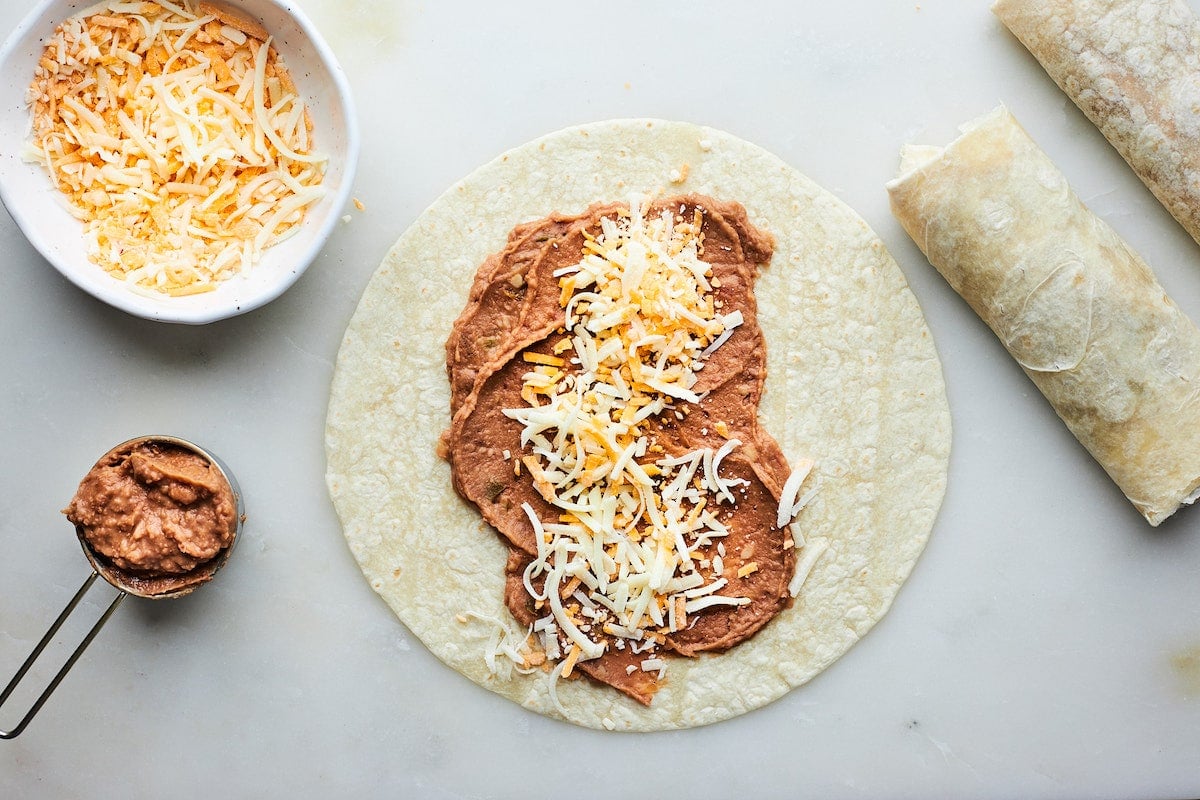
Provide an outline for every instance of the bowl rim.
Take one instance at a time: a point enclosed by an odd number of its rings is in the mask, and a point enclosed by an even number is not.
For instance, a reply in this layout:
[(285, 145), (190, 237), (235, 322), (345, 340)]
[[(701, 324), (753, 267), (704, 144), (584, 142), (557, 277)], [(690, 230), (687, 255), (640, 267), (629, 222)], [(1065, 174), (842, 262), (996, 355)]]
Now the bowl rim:
[[(0, 169), (0, 200), (22, 233), (39, 254), (70, 282), (98, 300), (134, 316), (154, 321), (192, 325), (203, 325), (247, 313), (275, 300), (294, 284), (323, 250), (351, 197), (361, 148), (361, 136), (355, 104), (348, 78), (331, 48), (305, 13), (293, 2), (286, 0), (258, 0), (290, 18), (306, 40), (317, 61), (327, 73), (340, 109), (338, 116), (344, 129), (344, 148), (339, 150), (341, 181), (337, 191), (328, 196), (329, 211), (314, 230), (311, 242), (276, 279), (247, 294), (236, 295), (228, 302), (209, 305), (172, 305), (169, 299), (142, 295), (128, 289), (116, 281), (94, 280), (95, 276), (81, 272), (76, 260), (62, 256), (41, 234), (24, 203), (15, 195), (7, 170)], [(49, 38), (53, 29), (42, 32), (42, 19), (55, 6), (76, 7), (64, 14), (63, 19), (100, 3), (75, 0), (38, 0), (0, 45), (0, 70), (6, 70), (17, 52), (34, 37)], [(237, 0), (222, 0), (230, 6), (241, 7)], [(109, 278), (101, 272), (99, 278)]]

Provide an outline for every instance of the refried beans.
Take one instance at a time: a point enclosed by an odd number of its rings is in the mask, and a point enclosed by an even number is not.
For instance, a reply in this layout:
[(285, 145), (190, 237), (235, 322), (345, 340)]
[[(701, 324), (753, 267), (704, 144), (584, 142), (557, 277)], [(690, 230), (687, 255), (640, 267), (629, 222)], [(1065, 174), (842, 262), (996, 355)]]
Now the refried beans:
[[(724, 530), (719, 539), (697, 545), (693, 556), (707, 588), (701, 593), (737, 600), (737, 604), (715, 604), (687, 616), (687, 626), (649, 625), (633, 639), (628, 632), (613, 636), (578, 581), (566, 586), (562, 615), (579, 623), (604, 652), (600, 656), (558, 654), (571, 662), (562, 674), (575, 669), (648, 705), (666, 673), (654, 668), (660, 655), (691, 656), (728, 649), (752, 636), (790, 602), (787, 587), (794, 569), (795, 548), (787, 527), (777, 527), (778, 503), (790, 468), (776, 441), (758, 425), (757, 411), (766, 373), (765, 342), (757, 321), (753, 285), (760, 267), (772, 258), (773, 238), (751, 225), (741, 205), (690, 194), (662, 199), (645, 208), (647, 220), (668, 213), (681, 225), (696, 224), (703, 263), (710, 266), (711, 302), (722, 316), (738, 312), (741, 324), (707, 356), (690, 390), (699, 402), (675, 402), (640, 422), (649, 450), (641, 464), (666, 463), (734, 443), (720, 464), (721, 478), (737, 488), (735, 502), (709, 501), (713, 529)], [(544, 525), (564, 520), (563, 510), (549, 501), (545, 485), (531, 475), (530, 444), (512, 410), (530, 406), (529, 374), (541, 365), (578, 379), (580, 368), (567, 324), (561, 276), (573, 268), (607, 221), (630, 214), (627, 204), (595, 205), (579, 215), (555, 215), (514, 228), (504, 249), (486, 260), (477, 272), (467, 304), (447, 341), (447, 368), (452, 390), (452, 425), (442, 438), (441, 451), (450, 462), (455, 489), (476, 507), (510, 547), (505, 602), (522, 627), (550, 614), (543, 570), (529, 566), (539, 558), (538, 529), (530, 521), (533, 514)], [(693, 497), (686, 509), (695, 516), (706, 505)]]
[(75, 495), (64, 512), (92, 550), (118, 568), (143, 576), (167, 576), (185, 574), (209, 562), (232, 544), (237, 528), (237, 503), (233, 490), (217, 467), (199, 454), (174, 443), (141, 439), (106, 455), (82, 480)]

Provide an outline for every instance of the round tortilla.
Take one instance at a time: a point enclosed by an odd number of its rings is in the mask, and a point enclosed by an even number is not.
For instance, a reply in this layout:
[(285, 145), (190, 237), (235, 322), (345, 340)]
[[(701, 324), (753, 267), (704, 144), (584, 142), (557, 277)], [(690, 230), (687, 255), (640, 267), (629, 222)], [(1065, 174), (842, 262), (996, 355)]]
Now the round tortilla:
[[(594, 728), (647, 731), (698, 726), (733, 717), (777, 699), (832, 664), (885, 614), (925, 545), (944, 494), (950, 445), (950, 419), (940, 362), (918, 305), (896, 263), (866, 224), (844, 204), (769, 152), (718, 130), (683, 123), (654, 120), (617, 120), (569, 128), (508, 151), (449, 189), (401, 236), (372, 278), (345, 334), (336, 365), (327, 420), (327, 483), (347, 541), (365, 576), (408, 628), (441, 660), (476, 683), (537, 712)], [(723, 654), (670, 659), (667, 680), (648, 708), (586, 678), (555, 683), (543, 672), (491, 671), (485, 657), (503, 631), (523, 637), (503, 603), (506, 548), (473, 507), (454, 494), (448, 464), (434, 454), (438, 437), (450, 422), (444, 344), (477, 269), (488, 255), (502, 249), (513, 226), (554, 212), (577, 213), (596, 201), (624, 201), (634, 192), (697, 193), (744, 204), (753, 223), (776, 236), (776, 253), (756, 285), (760, 322), (768, 344), (768, 375), (759, 417), (793, 464), (802, 456), (814, 457), (821, 486), (795, 526), (809, 542), (797, 555), (798, 570), (819, 554), (795, 602), (751, 639)]]

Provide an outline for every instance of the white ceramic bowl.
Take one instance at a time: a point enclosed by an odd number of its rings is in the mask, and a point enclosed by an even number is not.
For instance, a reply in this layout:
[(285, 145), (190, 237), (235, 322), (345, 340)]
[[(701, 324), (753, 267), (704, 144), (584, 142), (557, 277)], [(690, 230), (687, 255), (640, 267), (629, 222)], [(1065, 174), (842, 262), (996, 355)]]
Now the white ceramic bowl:
[(25, 97), (44, 43), (63, 19), (94, 4), (84, 0), (41, 0), (0, 48), (0, 198), (27, 238), (46, 259), (74, 284), (108, 304), (140, 317), (167, 322), (202, 324), (247, 312), (273, 300), (294, 283), (316, 256), (343, 214), (350, 194), (359, 151), (359, 134), (348, 83), (333, 54), (307, 18), (294, 4), (283, 0), (225, 0), (227, 4), (259, 20), (274, 37), (274, 44), (307, 102), (314, 125), (315, 148), (330, 157), (323, 183), (328, 193), (309, 209), (299, 232), (265, 252), (253, 270), (224, 282), (216, 291), (186, 297), (147, 297), (131, 291), (86, 258), (81, 224), (69, 215), (61, 195), (42, 166), (23, 162), (19, 154), (29, 132), (30, 116)]

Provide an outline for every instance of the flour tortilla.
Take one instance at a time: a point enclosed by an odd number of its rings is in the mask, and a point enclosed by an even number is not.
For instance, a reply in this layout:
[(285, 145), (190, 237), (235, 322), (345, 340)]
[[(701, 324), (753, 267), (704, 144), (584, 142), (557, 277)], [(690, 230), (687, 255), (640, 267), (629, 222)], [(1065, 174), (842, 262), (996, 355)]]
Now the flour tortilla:
[(792, 462), (805, 455), (817, 459), (820, 489), (797, 523), (809, 543), (797, 556), (801, 566), (818, 556), (796, 602), (750, 640), (723, 654), (670, 661), (668, 681), (648, 709), (607, 687), (584, 680), (558, 681), (556, 690), (567, 720), (587, 727), (643, 731), (692, 727), (724, 720), (771, 702), (809, 680), (843, 654), (883, 616), (925, 545), (944, 494), (951, 426), (940, 362), (917, 303), (893, 259), (865, 223), (841, 202), (768, 152), (715, 129), (658, 120), (619, 120), (566, 129), (507, 152), (455, 185), (426, 210), (394, 246), (372, 278), (345, 335), (334, 374), (327, 423), (328, 486), (352, 552), (373, 588), (433, 653), (472, 681), (539, 713), (559, 718), (546, 673), (492, 675), (484, 655), (504, 627), (521, 637), (503, 603), (505, 547), (474, 510), (452, 491), (449, 465), (434, 454), (438, 436), (449, 424), (449, 396), (443, 346), (479, 264), (502, 247), (515, 224), (557, 211), (577, 213), (598, 200), (625, 201), (631, 192), (698, 193), (743, 203), (753, 223), (777, 237), (776, 254), (757, 285), (760, 321), (768, 343), (768, 374), (760, 417)]
[(1152, 192), (1194, 239), (1200, 243), (1200, 16), (1183, 0), (996, 0), (992, 10), (1036, 58), (1051, 77), (1100, 130)]
[(1066, 178), (1003, 106), (965, 125), (963, 134), (945, 148), (907, 149), (901, 176), (887, 185), (894, 214), (937, 269), (994, 332), (1066, 424), (1150, 524), (1156, 526), (1196, 497), (1200, 484), (1200, 394), (1200, 330), (1167, 295), (1149, 267), (1112, 228), (1090, 211), (1069, 187)]

